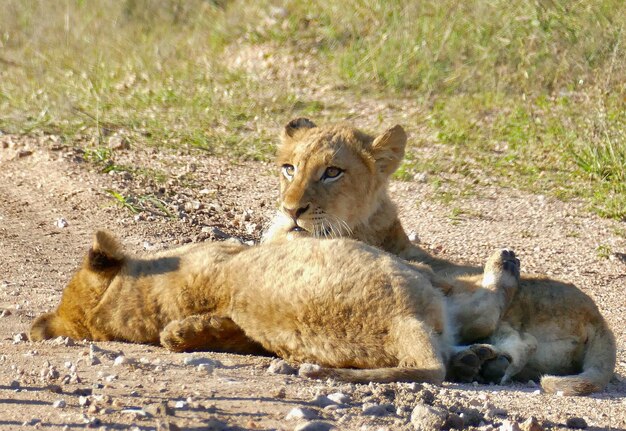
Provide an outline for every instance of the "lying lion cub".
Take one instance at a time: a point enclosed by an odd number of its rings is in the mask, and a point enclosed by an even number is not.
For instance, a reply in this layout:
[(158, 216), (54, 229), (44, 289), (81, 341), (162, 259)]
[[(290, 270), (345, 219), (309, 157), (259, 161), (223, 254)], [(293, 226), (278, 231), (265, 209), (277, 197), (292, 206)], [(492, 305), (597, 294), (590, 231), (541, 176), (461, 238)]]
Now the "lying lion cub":
[(403, 159), (407, 137), (399, 124), (376, 136), (370, 136), (347, 124), (338, 124), (319, 127), (307, 118), (297, 118), (288, 123), (282, 132), (282, 143), (277, 150), (277, 162), (281, 170), (279, 210), (264, 239), (269, 242), (306, 236), (323, 238), (350, 237), (380, 248), (408, 260), (430, 265), (435, 273), (446, 278), (448, 283), (436, 284), (444, 287), (462, 341), (468, 344), (482, 338), (494, 344), (499, 355), (499, 368), (489, 361), (480, 374), (487, 380), (498, 381), (538, 379), (545, 374), (555, 374), (563, 377), (545, 376), (541, 381), (544, 389), (551, 392), (561, 391), (567, 394), (584, 394), (601, 390), (612, 377), (615, 364), (616, 348), (612, 333), (592, 300), (573, 285), (540, 276), (522, 275), (515, 297), (495, 296), (485, 289), (490, 277), (486, 267), (484, 277), (475, 275), (482, 273), (482, 268), (459, 265), (432, 255), (409, 240), (401, 224), (396, 207), (388, 193), (388, 181)]
[[(269, 351), (289, 360), (319, 364), (325, 368), (308, 367), (307, 375), (332, 377), (355, 382), (419, 381), (441, 383), (446, 373), (446, 363), (452, 349), (452, 339), (442, 293), (433, 287), (426, 276), (401, 260), (365, 244), (347, 239), (323, 241), (310, 239), (253, 247), (226, 242), (191, 245), (139, 258), (133, 258), (124, 253), (114, 238), (103, 232), (97, 232), (92, 246), (80, 269), (71, 280), (56, 311), (39, 316), (32, 325), (30, 336), (33, 341), (60, 336), (98, 340), (119, 340), (143, 343), (160, 343), (175, 350), (207, 348), (235, 351), (240, 343), (245, 351)], [(232, 345), (215, 345), (211, 330), (224, 331), (229, 320), (233, 322), (231, 335), (217, 334), (220, 344), (229, 339)]]

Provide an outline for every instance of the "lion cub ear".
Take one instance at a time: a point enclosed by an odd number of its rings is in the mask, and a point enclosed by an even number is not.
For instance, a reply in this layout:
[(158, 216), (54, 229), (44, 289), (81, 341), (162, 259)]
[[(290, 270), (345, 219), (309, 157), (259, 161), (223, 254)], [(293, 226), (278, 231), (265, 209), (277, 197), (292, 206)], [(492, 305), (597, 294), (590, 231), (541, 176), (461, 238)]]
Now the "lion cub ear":
[(399, 166), (404, 156), (407, 136), (404, 130), (400, 125), (396, 125), (375, 138), (371, 146), (371, 151), (375, 161), (378, 171), (386, 176), (391, 175)]
[(282, 138), (283, 144), (291, 140), (291, 139), (295, 139), (296, 135), (304, 131), (317, 127), (312, 121), (306, 118), (301, 117), (292, 120), (285, 125), (283, 132)]
[(97, 272), (101, 272), (121, 267), (125, 257), (123, 253), (122, 248), (115, 237), (104, 231), (97, 231), (94, 236), (92, 246), (89, 252), (87, 261), (90, 269)]

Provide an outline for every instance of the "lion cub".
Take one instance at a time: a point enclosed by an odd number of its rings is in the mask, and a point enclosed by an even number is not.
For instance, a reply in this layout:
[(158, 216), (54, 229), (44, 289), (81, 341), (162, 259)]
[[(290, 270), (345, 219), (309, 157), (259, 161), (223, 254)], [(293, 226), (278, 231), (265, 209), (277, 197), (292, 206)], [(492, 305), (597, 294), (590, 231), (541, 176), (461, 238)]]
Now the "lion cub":
[[(96, 232), (93, 244), (81, 267), (64, 290), (60, 304), (55, 311), (38, 317), (32, 325), (30, 336), (33, 341), (60, 336), (98, 340), (117, 340), (144, 343), (161, 343), (175, 350), (208, 348), (218, 350), (236, 351), (240, 342), (244, 351), (269, 351), (289, 360), (314, 363), (322, 367), (310, 367), (304, 374), (314, 377), (326, 376), (356, 382), (419, 381), (441, 383), (444, 378), (452, 344), (443, 295), (433, 287), (426, 276), (401, 260), (368, 245), (348, 239), (322, 241), (304, 238), (286, 243), (251, 247), (227, 242), (196, 244), (138, 258), (127, 255), (109, 234)], [(232, 330), (230, 345), (215, 345), (211, 327), (217, 328), (220, 343), (224, 343), (224, 331)]]
[(515, 256), (492, 256), (484, 268), (461, 265), (433, 255), (410, 241), (400, 221), (396, 207), (388, 194), (388, 185), (391, 175), (399, 166), (404, 155), (407, 137), (402, 127), (397, 125), (376, 136), (370, 136), (347, 124), (337, 124), (318, 127), (308, 118), (296, 118), (283, 128), (282, 141), (277, 150), (277, 163), (280, 168), (280, 205), (272, 224), (264, 236), (265, 243), (300, 237), (334, 238), (349, 237), (380, 248), (409, 261), (420, 262), (423, 272), (427, 264), (434, 271), (433, 284), (444, 289), (461, 342), (471, 343), (480, 340), (492, 343), (500, 356), (494, 362), (487, 362), (479, 377), (494, 381), (541, 379), (542, 387), (549, 392), (561, 391), (566, 394), (584, 394), (601, 390), (612, 377), (616, 359), (616, 349), (614, 337), (593, 301), (573, 285), (540, 276), (526, 275), (512, 279), (507, 272), (500, 272), (503, 278), (491, 277), (493, 266), (515, 262)]

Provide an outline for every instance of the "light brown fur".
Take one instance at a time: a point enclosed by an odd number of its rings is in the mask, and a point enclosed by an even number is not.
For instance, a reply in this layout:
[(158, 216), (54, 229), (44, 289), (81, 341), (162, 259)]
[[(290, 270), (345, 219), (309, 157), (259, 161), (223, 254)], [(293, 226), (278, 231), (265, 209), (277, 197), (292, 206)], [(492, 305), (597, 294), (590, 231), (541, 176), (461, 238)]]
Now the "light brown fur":
[[(142, 257), (133, 257), (125, 253), (110, 235), (98, 231), (87, 257), (64, 291), (60, 305), (54, 312), (41, 315), (32, 325), (30, 336), (34, 341), (61, 336), (99, 340), (117, 340), (144, 343), (160, 343), (174, 350), (199, 349), (238, 351), (271, 351), (289, 360), (314, 363), (323, 367), (310, 367), (304, 374), (313, 377), (327, 376), (355, 382), (412, 380), (440, 383), (445, 375), (445, 365), (451, 350), (451, 339), (443, 295), (416, 269), (391, 255), (362, 243), (347, 239), (324, 241), (303, 238), (291, 242), (250, 247), (226, 242), (197, 244)], [(223, 343), (232, 337), (232, 345)]]
[[(497, 258), (484, 269), (454, 263), (432, 255), (409, 240), (399, 220), (396, 208), (388, 195), (387, 186), (389, 178), (402, 161), (407, 137), (400, 126), (395, 126), (377, 137), (371, 137), (345, 124), (317, 127), (308, 119), (296, 119), (286, 125), (277, 159), (278, 165), (282, 167), (280, 208), (263, 240), (267, 242), (278, 242), (302, 236), (329, 237), (346, 236), (376, 246), (410, 261), (415, 261), (432, 268), (431, 281), (448, 295), (451, 310), (462, 342), (471, 342), (488, 337), (498, 351), (512, 360), (500, 373), (501, 381), (543, 377), (542, 386), (546, 391), (570, 394), (584, 394), (601, 390), (612, 377), (615, 364), (616, 349), (613, 335), (592, 300), (574, 286), (544, 277), (523, 276), (518, 286), (506, 271), (499, 270)], [(342, 172), (341, 177), (331, 182), (323, 180), (324, 171), (330, 167), (339, 168)], [(285, 175), (284, 166), (294, 168), (293, 175)]]

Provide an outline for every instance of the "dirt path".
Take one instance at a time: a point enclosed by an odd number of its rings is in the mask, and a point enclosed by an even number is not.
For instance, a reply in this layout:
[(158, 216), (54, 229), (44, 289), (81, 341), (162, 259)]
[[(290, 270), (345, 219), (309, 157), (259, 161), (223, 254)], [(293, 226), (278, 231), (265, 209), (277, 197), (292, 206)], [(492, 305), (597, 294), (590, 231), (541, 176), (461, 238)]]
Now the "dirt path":
[[(117, 343), (90, 343), (64, 340), (36, 343), (21, 340), (33, 317), (56, 306), (62, 289), (87, 248), (94, 228), (105, 227), (117, 233), (132, 250), (155, 249), (191, 241), (216, 240), (230, 233), (251, 241), (257, 239), (275, 204), (277, 181), (270, 165), (231, 163), (194, 154), (134, 150), (117, 152), (115, 163), (135, 167), (134, 172), (99, 173), (79, 150), (59, 145), (47, 137), (30, 138), (0, 135), (0, 309), (0, 429), (69, 429), (85, 427), (108, 429), (294, 429), (307, 422), (309, 429), (372, 430), (412, 430), (411, 411), (422, 402), (448, 415), (448, 427), (465, 423), (465, 429), (516, 429), (514, 424), (535, 416), (545, 429), (566, 429), (567, 420), (584, 419), (589, 429), (626, 429), (626, 261), (626, 224), (592, 217), (582, 207), (505, 189), (482, 189), (478, 195), (456, 204), (461, 212), (437, 202), (429, 185), (418, 183), (393, 183), (392, 190), (408, 230), (418, 232), (422, 242), (442, 254), (478, 264), (495, 248), (506, 244), (515, 248), (526, 271), (544, 272), (577, 284), (596, 301), (619, 339), (617, 375), (604, 393), (578, 398), (544, 395), (532, 384), (506, 387), (446, 384), (442, 387), (415, 384), (351, 385), (306, 380), (294, 375), (268, 372), (272, 358), (206, 353), (191, 355), (170, 353), (158, 347)], [(136, 214), (116, 204), (107, 189), (138, 198), (128, 204), (143, 211)], [(287, 418), (294, 407), (296, 414), (306, 418)], [(599, 258), (598, 245), (610, 256)], [(323, 397), (340, 392), (342, 396)]]

